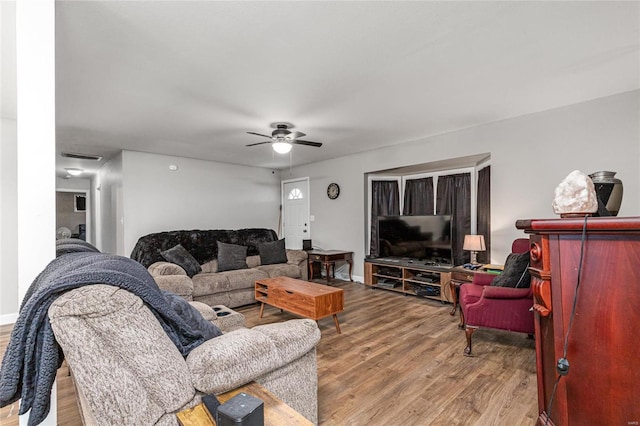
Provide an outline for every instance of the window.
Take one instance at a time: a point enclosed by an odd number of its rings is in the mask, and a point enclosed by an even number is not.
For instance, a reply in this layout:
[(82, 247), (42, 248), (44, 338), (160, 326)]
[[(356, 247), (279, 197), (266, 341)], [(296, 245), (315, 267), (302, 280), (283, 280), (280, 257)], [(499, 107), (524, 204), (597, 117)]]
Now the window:
[(293, 188), (288, 195), (287, 199), (303, 199), (303, 193), (297, 188)]
[(478, 170), (487, 166), (485, 164), (478, 167), (469, 167), (397, 176), (377, 174), (368, 176), (369, 186), (368, 236), (367, 242), (370, 255), (377, 255), (376, 226), (377, 216), (384, 215), (376, 212), (376, 197), (373, 191), (374, 182), (386, 180), (397, 182), (399, 194), (394, 194), (391, 198), (383, 197), (395, 200), (399, 198), (399, 211), (392, 214), (414, 215), (419, 214), (449, 214), (454, 216), (453, 242), (454, 248), (454, 263), (459, 264), (466, 263), (469, 253), (462, 250), (462, 242), (465, 234), (476, 233), (477, 229), (485, 234), (485, 242), (490, 238), (490, 219), (488, 215), (489, 205), (489, 196), (488, 183), (482, 185), (486, 194), (484, 196), (487, 206), (482, 208), (488, 212), (481, 215), (479, 225), (477, 215), (478, 192), (476, 187), (478, 183)]

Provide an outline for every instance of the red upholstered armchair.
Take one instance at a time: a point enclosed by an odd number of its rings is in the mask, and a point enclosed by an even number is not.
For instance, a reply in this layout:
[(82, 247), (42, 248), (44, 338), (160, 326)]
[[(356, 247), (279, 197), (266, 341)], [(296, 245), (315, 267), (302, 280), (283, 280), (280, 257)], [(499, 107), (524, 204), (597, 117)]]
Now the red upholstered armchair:
[[(460, 287), (460, 312), (461, 320), (460, 327), (464, 326), (467, 342), (467, 346), (464, 351), (465, 356), (470, 356), (472, 349), (471, 336), (478, 327), (499, 329), (530, 334), (534, 333), (534, 317), (530, 309), (533, 304), (533, 294), (531, 288), (522, 288), (500, 287), (490, 285), (497, 275), (476, 273), (472, 283), (464, 284)], [(512, 245), (512, 253), (526, 253), (529, 249), (529, 239), (515, 239)]]

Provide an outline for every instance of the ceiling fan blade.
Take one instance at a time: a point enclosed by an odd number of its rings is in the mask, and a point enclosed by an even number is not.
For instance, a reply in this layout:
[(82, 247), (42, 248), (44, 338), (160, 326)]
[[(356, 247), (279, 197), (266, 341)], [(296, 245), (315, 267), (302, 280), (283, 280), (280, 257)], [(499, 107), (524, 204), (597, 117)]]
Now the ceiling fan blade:
[(271, 141), (262, 141), (264, 142), (260, 142), (246, 145), (248, 147), (264, 144), (271, 143)]
[(295, 131), (286, 136), (291, 139), (298, 139), (298, 138), (306, 136), (306, 134), (301, 132)]
[(271, 137), (273, 136), (267, 135), (266, 135), (254, 132), (246, 132), (249, 134), (265, 137), (269, 139), (273, 138)]
[(315, 147), (321, 147), (323, 143), (310, 141), (300, 140), (294, 140), (290, 143), (305, 145)]

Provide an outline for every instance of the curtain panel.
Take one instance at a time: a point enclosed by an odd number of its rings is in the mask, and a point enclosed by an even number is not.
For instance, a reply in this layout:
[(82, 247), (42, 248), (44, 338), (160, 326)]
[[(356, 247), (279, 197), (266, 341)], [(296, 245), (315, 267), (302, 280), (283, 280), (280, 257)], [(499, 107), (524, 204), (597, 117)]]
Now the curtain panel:
[(470, 253), (463, 250), (464, 235), (470, 234), (471, 205), (470, 176), (469, 172), (460, 174), (441, 176), (438, 179), (436, 201), (436, 214), (452, 215), (452, 239), (453, 259), (454, 265), (460, 265), (470, 261)]
[(428, 177), (426, 178), (406, 180), (404, 198), (403, 215), (434, 215), (434, 192), (433, 177)]
[(485, 239), (486, 251), (478, 253), (478, 261), (481, 263), (491, 263), (491, 222), (490, 199), (490, 165), (478, 171), (477, 205), (477, 235), (483, 235)]
[(378, 242), (377, 229), (378, 217), (383, 216), (396, 216), (400, 214), (399, 205), (399, 186), (397, 181), (377, 180), (373, 180), (371, 184), (372, 201), (371, 208), (371, 230), (370, 255), (374, 256), (378, 256)]

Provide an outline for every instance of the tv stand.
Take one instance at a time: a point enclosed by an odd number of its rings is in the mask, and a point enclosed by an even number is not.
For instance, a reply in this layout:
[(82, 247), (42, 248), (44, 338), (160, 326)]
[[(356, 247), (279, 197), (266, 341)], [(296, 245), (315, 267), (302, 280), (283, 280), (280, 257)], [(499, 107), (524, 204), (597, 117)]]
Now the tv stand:
[(451, 265), (444, 265), (429, 261), (405, 258), (373, 258), (365, 260), (365, 284), (374, 288), (380, 288), (405, 294), (423, 297), (444, 302), (452, 302), (449, 285)]

